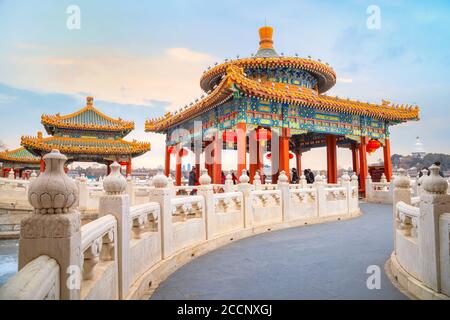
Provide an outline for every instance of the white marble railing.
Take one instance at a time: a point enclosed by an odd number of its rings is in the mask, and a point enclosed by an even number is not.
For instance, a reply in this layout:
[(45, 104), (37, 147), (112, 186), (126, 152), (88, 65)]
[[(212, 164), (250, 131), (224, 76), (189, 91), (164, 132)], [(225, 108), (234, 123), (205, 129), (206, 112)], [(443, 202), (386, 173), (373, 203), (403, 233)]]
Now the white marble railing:
[(81, 294), (82, 299), (95, 299), (100, 298), (117, 299), (118, 295), (117, 242), (117, 222), (115, 217), (109, 214), (101, 217), (81, 227), (81, 238), (82, 266), (82, 274), (83, 280)]
[[(288, 177), (284, 177), (278, 185), (267, 185), (271, 190), (255, 190), (256, 186), (246, 183), (247, 178), (241, 177), (243, 182), (233, 187), (236, 191), (215, 193), (216, 187), (225, 188), (221, 185), (211, 185), (207, 176), (200, 179), (204, 184), (196, 187), (198, 195), (177, 196), (176, 191), (182, 189), (174, 187), (165, 176), (160, 175), (154, 178), (155, 187), (146, 189), (149, 193), (147, 202), (139, 205), (132, 205), (130, 196), (127, 192), (127, 182), (118, 172), (119, 165), (114, 165), (112, 174), (104, 180), (104, 191), (99, 197), (99, 218), (79, 228), (79, 215), (75, 212), (70, 213), (65, 223), (71, 240), (62, 242), (56, 246), (51, 257), (58, 261), (63, 261), (77, 252), (81, 252), (82, 260), (79, 266), (82, 275), (81, 286), (78, 293), (76, 288), (69, 293), (61, 284), (60, 291), (65, 299), (123, 299), (139, 297), (148, 291), (149, 286), (157, 285), (168, 273), (172, 272), (196, 253), (203, 253), (229, 241), (269, 230), (352, 217), (359, 214), (359, 208), (354, 199), (354, 186), (348, 183), (338, 187), (328, 187), (324, 183), (305, 188), (292, 187), (286, 182)], [(55, 218), (65, 219), (66, 215), (56, 214), (36, 217), (45, 221)], [(351, 211), (349, 203), (356, 203)], [(76, 259), (68, 264), (78, 263)], [(80, 237), (76, 233), (77, 227), (79, 231)], [(40, 243), (34, 240), (28, 243)], [(62, 280), (66, 275), (60, 274)], [(53, 241), (60, 239), (59, 235)], [(99, 191), (98, 185), (94, 190)]]
[(55, 260), (45, 255), (42, 255), (30, 262), (8, 281), (0, 290), (0, 300), (59, 300), (60, 296), (60, 268)]
[(394, 251), (391, 257), (393, 272), (402, 286), (420, 299), (450, 299), (450, 197), (447, 193), (448, 186), (443, 178), (439, 177), (439, 168), (435, 166), (430, 166), (431, 174), (423, 180), (423, 191), (419, 197), (411, 197), (411, 187), (409, 178), (404, 170), (400, 170), (400, 175), (394, 182), (393, 194), (394, 216)]

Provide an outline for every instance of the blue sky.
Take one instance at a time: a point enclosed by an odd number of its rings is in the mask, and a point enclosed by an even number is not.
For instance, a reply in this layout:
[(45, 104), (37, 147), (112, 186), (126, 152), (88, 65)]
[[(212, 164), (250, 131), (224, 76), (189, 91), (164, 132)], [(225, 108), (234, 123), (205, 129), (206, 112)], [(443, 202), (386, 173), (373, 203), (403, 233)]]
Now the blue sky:
[[(421, 121), (396, 126), (392, 130), (392, 152), (410, 153), (416, 135), (420, 135), (429, 152), (450, 152), (450, 148), (446, 141), (450, 131), (446, 122), (449, 118), (450, 82), (448, 75), (450, 71), (450, 3), (446, 1), (260, 1), (122, 1), (0, 0), (0, 139), (11, 148), (18, 146), (22, 134), (34, 134), (43, 127), (39, 123), (41, 113), (67, 113), (83, 107), (86, 94), (94, 95), (97, 107), (107, 114), (136, 121), (136, 130), (128, 137), (152, 142), (152, 151), (136, 161), (140, 165), (150, 166), (163, 163), (163, 136), (143, 133), (143, 124), (146, 118), (162, 114), (166, 109), (173, 110), (193, 100), (200, 95), (199, 79), (204, 69), (213, 63), (236, 55), (247, 56), (256, 51), (258, 44), (257, 30), (265, 21), (275, 28), (275, 49), (288, 55), (298, 53), (302, 56), (310, 55), (331, 63), (340, 79), (330, 94), (375, 102), (385, 99), (400, 103), (417, 104), (421, 107)], [(69, 30), (66, 26), (67, 15), (66, 10), (69, 5), (78, 5), (81, 11), (81, 30)], [(373, 4), (381, 9), (381, 30), (369, 30), (365, 24), (368, 18), (367, 7)], [(306, 166), (317, 163), (324, 168), (322, 149), (304, 155)], [(348, 166), (350, 157), (347, 150), (340, 150), (338, 154), (342, 166)], [(373, 161), (382, 156), (378, 153), (371, 157)]]

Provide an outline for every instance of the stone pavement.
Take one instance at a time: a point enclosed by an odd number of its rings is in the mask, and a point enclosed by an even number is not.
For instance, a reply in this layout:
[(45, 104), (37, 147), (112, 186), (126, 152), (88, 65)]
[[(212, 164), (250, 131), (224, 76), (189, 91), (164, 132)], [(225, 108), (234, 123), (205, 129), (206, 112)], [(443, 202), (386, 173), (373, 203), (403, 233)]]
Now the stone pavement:
[[(385, 274), (384, 265), (392, 251), (392, 205), (362, 204), (363, 216), (356, 219), (282, 230), (255, 236), (235, 242), (198, 258), (179, 269), (160, 285), (151, 298), (155, 299), (408, 299), (393, 286)], [(378, 265), (381, 271), (381, 289), (369, 290), (365, 284), (369, 276), (366, 272), (369, 265)]]

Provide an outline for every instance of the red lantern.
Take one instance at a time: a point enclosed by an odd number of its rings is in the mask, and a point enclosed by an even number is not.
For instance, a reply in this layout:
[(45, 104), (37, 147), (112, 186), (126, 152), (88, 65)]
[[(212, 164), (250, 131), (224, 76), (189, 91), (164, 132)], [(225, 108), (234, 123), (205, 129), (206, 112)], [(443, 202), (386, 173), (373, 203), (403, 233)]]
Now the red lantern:
[(222, 140), (225, 141), (225, 142), (229, 148), (232, 148), (237, 142), (237, 135), (235, 131), (225, 130), (222, 135)]
[(270, 152), (266, 154), (266, 158), (270, 160), (272, 155)]
[(371, 139), (368, 143), (366, 147), (366, 151), (370, 154), (374, 152), (379, 148), (381, 147), (381, 143), (377, 140)]
[(293, 159), (294, 158), (294, 154), (293, 153), (289, 153), (289, 159)]

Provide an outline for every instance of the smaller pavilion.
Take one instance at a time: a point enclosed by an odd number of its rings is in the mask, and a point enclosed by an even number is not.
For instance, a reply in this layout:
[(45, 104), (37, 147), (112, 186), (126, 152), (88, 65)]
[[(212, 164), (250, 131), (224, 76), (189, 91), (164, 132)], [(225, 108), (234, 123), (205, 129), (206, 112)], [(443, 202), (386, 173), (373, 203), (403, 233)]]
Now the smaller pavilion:
[(34, 155), (24, 148), (22, 147), (12, 150), (7, 150), (0, 153), (0, 161), (2, 169), (0, 176), (3, 177), (8, 177), (9, 171), (14, 169), (15, 177), (22, 177), (23, 173), (27, 170), (34, 170), (39, 169), (40, 165), (40, 158)]
[(44, 169), (44, 163), (41, 158), (53, 149), (57, 149), (68, 157), (68, 163), (77, 161), (86, 162), (95, 162), (106, 164), (109, 172), (109, 167), (115, 160), (126, 167), (126, 174), (130, 176), (131, 170), (132, 158), (139, 156), (150, 150), (150, 143), (124, 140), (123, 138), (134, 129), (134, 122), (120, 119), (114, 119), (104, 114), (95, 108), (93, 104), (93, 97), (87, 97), (87, 103), (85, 107), (73, 113), (65, 115), (42, 115), (41, 121), (47, 133), (52, 136), (47, 137), (43, 137), (40, 131), (36, 137), (26, 136), (21, 137), (21, 145), (34, 155), (40, 158), (40, 167), (42, 172)]

